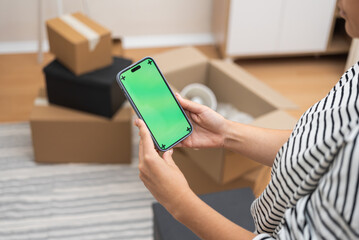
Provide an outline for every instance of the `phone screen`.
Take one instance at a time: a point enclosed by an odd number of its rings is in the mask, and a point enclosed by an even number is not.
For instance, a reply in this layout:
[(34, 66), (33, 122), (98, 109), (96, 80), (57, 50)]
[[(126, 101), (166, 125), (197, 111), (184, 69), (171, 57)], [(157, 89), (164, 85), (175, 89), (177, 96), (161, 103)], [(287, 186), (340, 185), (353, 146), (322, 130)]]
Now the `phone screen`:
[(147, 57), (120, 72), (117, 76), (117, 80), (124, 91), (126, 95), (137, 114), (146, 124), (158, 149), (165, 151), (190, 135), (192, 131), (192, 127), (184, 112), (156, 64), (152, 58)]

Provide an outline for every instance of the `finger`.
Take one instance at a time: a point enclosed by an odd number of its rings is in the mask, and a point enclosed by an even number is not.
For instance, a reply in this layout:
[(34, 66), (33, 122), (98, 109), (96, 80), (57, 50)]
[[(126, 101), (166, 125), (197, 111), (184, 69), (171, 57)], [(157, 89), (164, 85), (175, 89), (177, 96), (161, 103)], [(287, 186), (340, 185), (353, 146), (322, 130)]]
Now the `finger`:
[(150, 134), (144, 122), (140, 119), (136, 119), (136, 125), (139, 129), (139, 134), (141, 138), (143, 146), (143, 154), (148, 153), (152, 153), (150, 154), (156, 153), (152, 139)]
[(200, 113), (204, 110), (205, 106), (202, 105), (191, 101), (186, 99), (182, 98), (179, 93), (175, 93), (176, 96), (183, 108), (191, 112), (196, 113)]
[(133, 125), (137, 126), (136, 123), (136, 122), (138, 118), (137, 116), (133, 122)]
[(140, 140), (139, 145), (139, 165), (143, 165), (143, 158), (144, 157), (143, 150), (143, 145), (142, 140)]
[(192, 112), (189, 114), (189, 115), (193, 122), (198, 123), (200, 122), (200, 119), (198, 115)]
[(175, 164), (172, 157), (173, 151), (173, 149), (171, 149), (163, 153), (162, 157), (167, 164), (171, 165), (175, 165)]

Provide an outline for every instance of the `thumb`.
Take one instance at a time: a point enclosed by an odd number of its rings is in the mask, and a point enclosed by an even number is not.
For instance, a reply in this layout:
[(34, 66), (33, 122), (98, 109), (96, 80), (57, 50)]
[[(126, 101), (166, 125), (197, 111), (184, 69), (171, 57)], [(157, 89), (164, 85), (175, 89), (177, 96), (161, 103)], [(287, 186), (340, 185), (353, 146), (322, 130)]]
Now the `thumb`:
[(175, 94), (180, 103), (183, 108), (183, 109), (187, 110), (196, 114), (198, 114), (204, 111), (206, 108), (205, 106), (195, 102), (189, 100), (184, 98), (178, 93)]
[(173, 160), (172, 156), (173, 152), (173, 149), (171, 149), (169, 150), (164, 153), (163, 153), (162, 157), (167, 164), (172, 165), (176, 165)]

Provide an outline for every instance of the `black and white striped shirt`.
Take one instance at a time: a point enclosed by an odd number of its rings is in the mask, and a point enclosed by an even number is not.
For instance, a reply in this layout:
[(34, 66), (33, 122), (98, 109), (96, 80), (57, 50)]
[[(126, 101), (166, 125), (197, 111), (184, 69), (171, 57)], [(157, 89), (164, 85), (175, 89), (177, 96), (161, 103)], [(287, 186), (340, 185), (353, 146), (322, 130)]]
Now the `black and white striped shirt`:
[(359, 119), (359, 85), (358, 78), (359, 67), (358, 63), (346, 72), (326, 97), (315, 104), (302, 115), (288, 140), (278, 152), (272, 169), (270, 182), (260, 197), (253, 202), (251, 210), (256, 226), (257, 239), (267, 239), (271, 238), (290, 239), (359, 239)]

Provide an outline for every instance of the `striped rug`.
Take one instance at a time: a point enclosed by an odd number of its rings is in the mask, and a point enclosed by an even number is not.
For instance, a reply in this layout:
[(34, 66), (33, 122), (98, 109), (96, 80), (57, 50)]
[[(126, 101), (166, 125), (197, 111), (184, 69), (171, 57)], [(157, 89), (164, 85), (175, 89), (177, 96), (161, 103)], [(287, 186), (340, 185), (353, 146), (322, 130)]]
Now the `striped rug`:
[[(38, 164), (34, 162), (29, 123), (21, 123), (17, 124), (0, 124), (0, 239), (12, 240), (29, 239), (85, 239), (152, 239), (153, 231), (151, 203), (155, 200), (139, 180), (137, 166), (138, 158), (136, 157), (131, 165), (58, 164), (54, 165), (48, 164)], [(137, 147), (134, 147), (134, 156), (137, 156)], [(139, 140), (134, 138), (134, 142)]]

